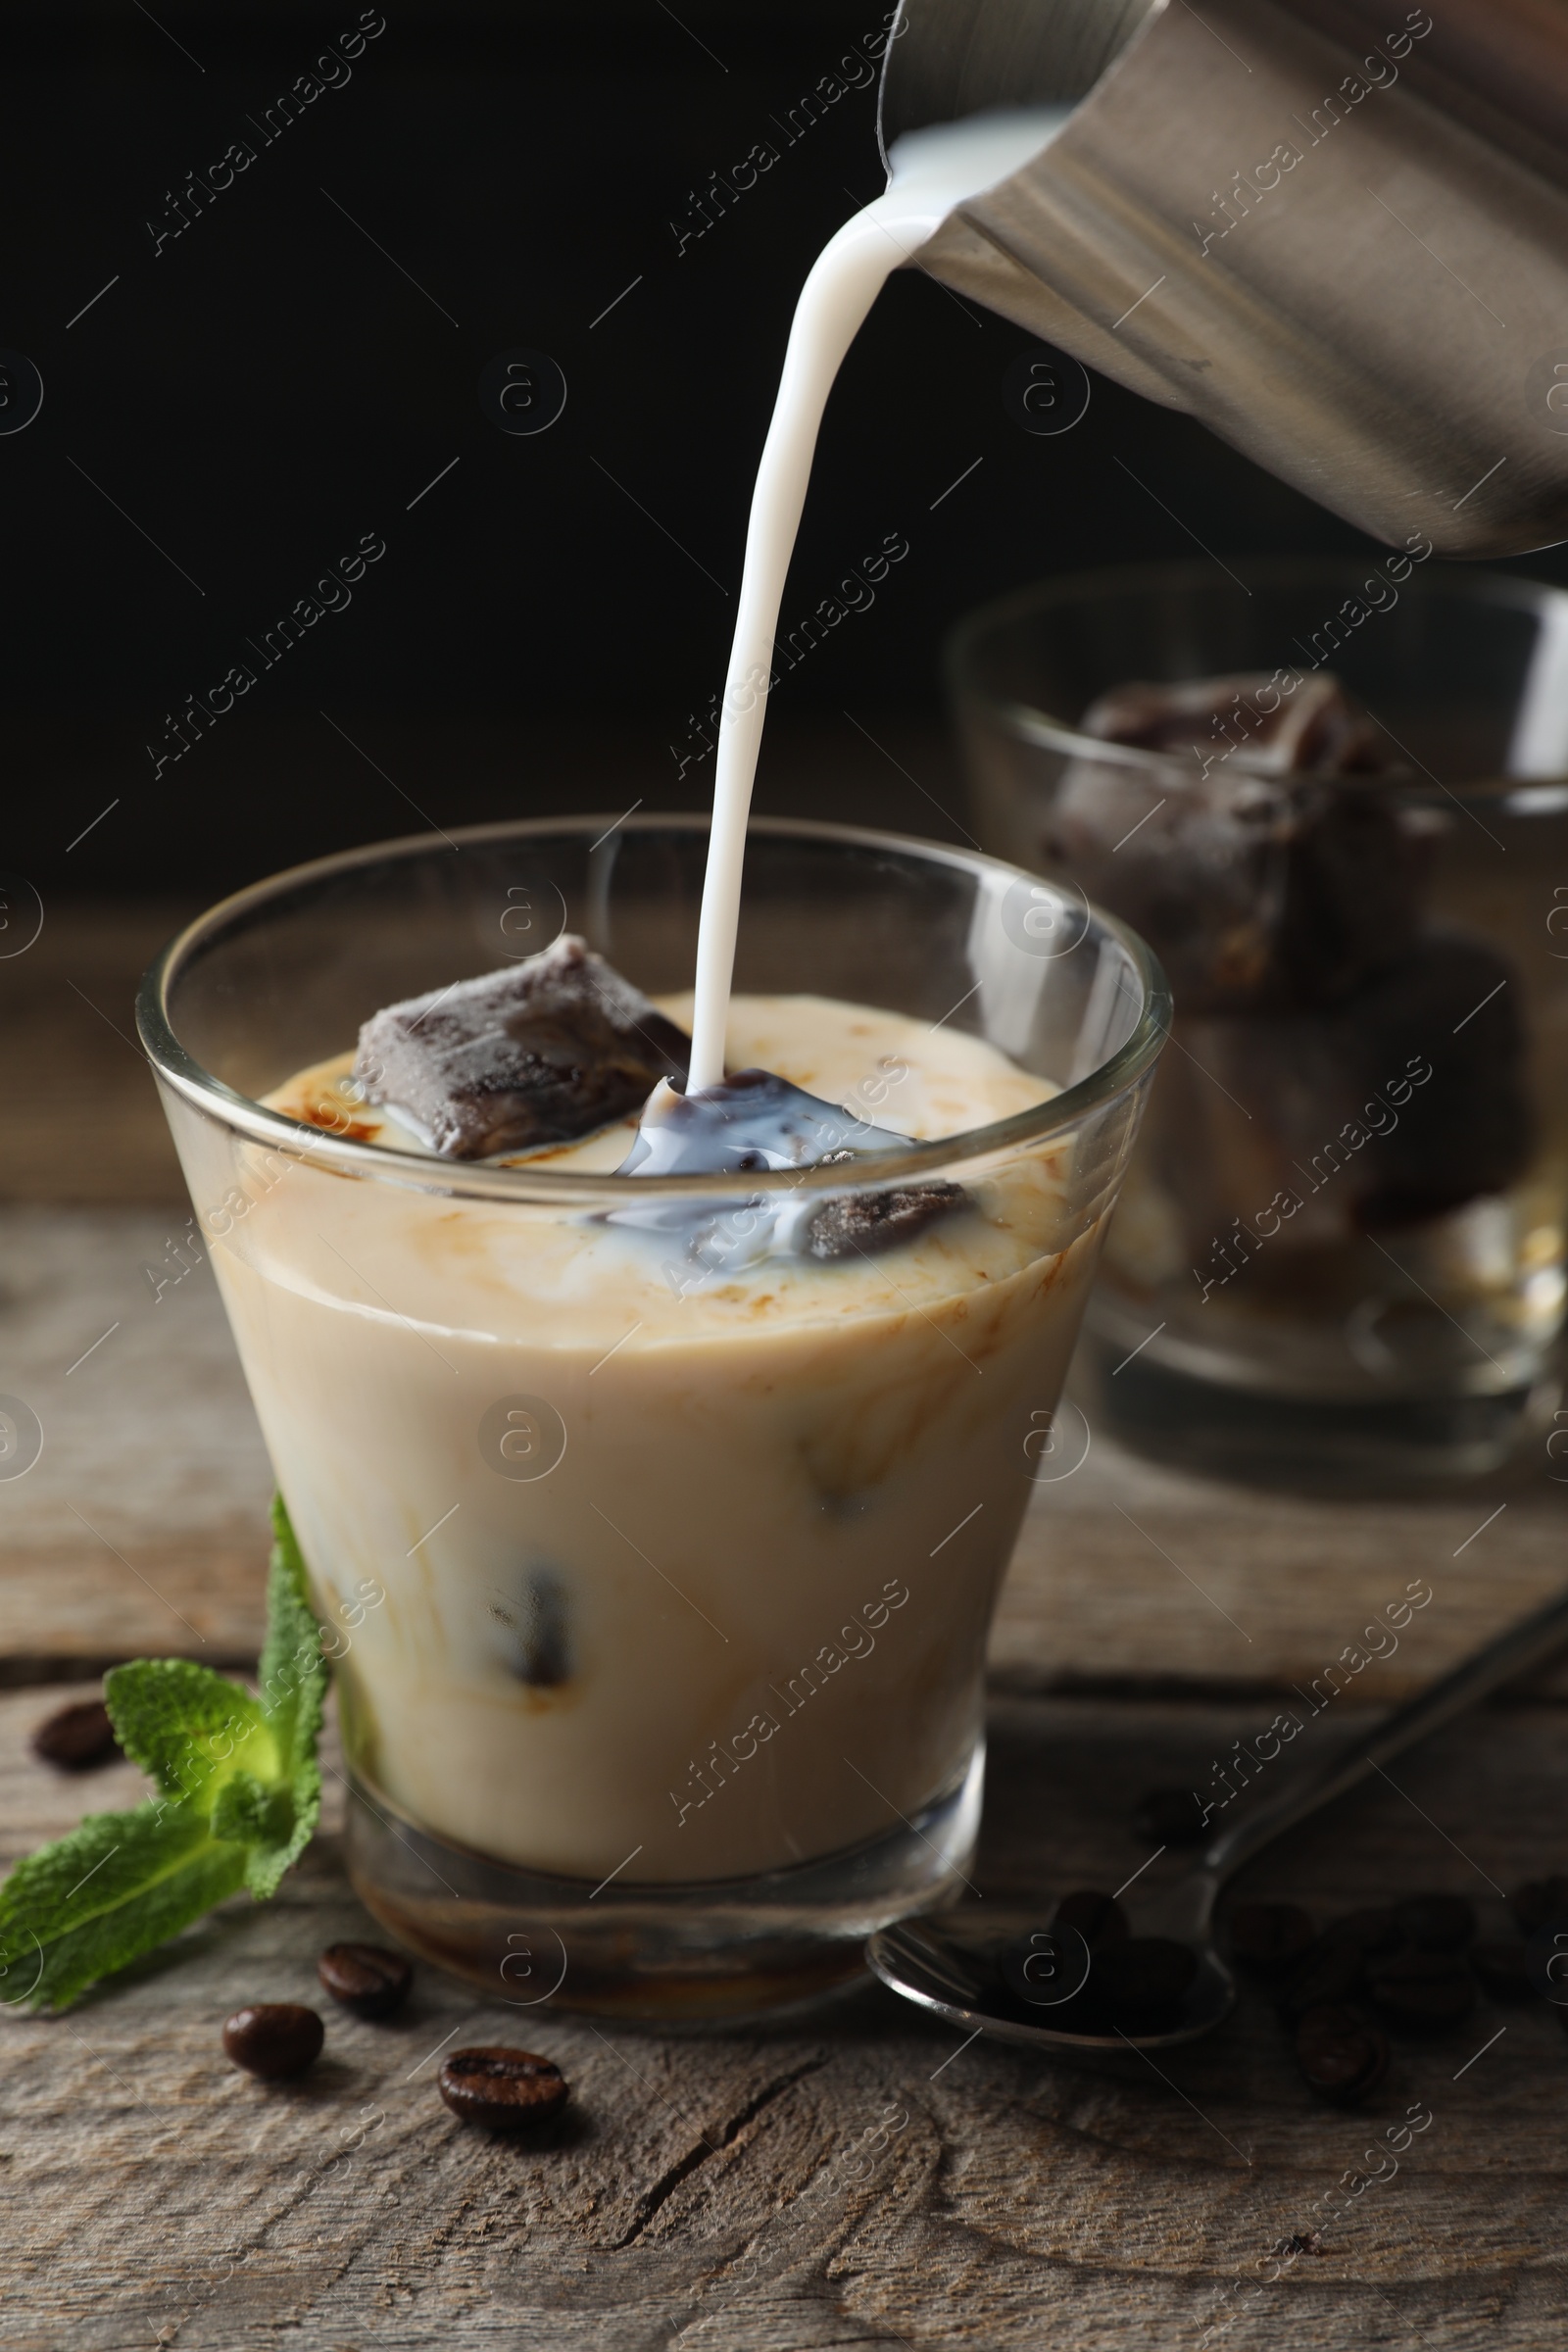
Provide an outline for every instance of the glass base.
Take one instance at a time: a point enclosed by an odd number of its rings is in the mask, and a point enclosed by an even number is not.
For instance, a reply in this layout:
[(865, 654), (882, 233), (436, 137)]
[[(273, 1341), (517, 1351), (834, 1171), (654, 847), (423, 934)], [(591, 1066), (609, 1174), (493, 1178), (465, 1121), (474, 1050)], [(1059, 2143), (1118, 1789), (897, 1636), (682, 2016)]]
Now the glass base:
[(962, 1890), (978, 1832), (985, 1773), (982, 1742), (958, 1782), (892, 1835), (819, 1859), (749, 1879), (663, 1885), (579, 1880), (534, 1872), (476, 1853), (411, 1822), (362, 1775), (352, 1778), (346, 1843), (350, 1880), (368, 1910), (414, 1952), (473, 1983), (520, 2013), (547, 2007), (628, 2022), (729, 2025), (811, 2005), (862, 1977), (861, 1945), (868, 1936), (902, 1918), (943, 1907)]
[(1102, 1340), (1085, 1338), (1074, 1383), (1085, 1388), (1096, 1418), (1131, 1450), (1206, 1476), (1345, 1494), (1423, 1491), (1493, 1477), (1542, 1442), (1564, 1396), (1563, 1380), (1554, 1372), (1496, 1394), (1333, 1400), (1285, 1396), (1220, 1385), (1147, 1359), (1116, 1362), (1116, 1351)]

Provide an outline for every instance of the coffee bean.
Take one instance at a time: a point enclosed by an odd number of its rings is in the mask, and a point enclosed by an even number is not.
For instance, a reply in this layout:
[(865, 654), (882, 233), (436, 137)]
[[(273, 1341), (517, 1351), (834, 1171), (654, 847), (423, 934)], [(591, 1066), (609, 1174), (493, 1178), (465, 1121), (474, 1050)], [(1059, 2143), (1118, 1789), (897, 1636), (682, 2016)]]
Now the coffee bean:
[(1474, 1939), (1477, 1924), (1474, 1908), (1464, 1897), (1437, 1892), (1405, 1897), (1395, 1906), (1395, 1915), (1401, 1936), (1416, 1949), (1434, 1951), (1457, 1951)]
[(1320, 1942), (1324, 1944), (1343, 1941), (1354, 1944), (1365, 1954), (1393, 1951), (1404, 1940), (1392, 1906), (1356, 1910), (1330, 1922), (1322, 1932)]
[(505, 2132), (548, 2120), (565, 2104), (569, 2087), (556, 2065), (545, 2057), (519, 2049), (501, 2046), (483, 2046), (453, 2051), (442, 2061), (438, 2081), (440, 2095), (449, 2108), (463, 2120)]
[(1134, 1938), (1103, 1947), (1094, 1955), (1088, 1989), (1091, 1998), (1111, 2024), (1130, 2032), (1162, 2030), (1174, 2023), (1198, 1971), (1198, 1957), (1188, 1946), (1164, 1937)]
[(1527, 1969), (1525, 1945), (1515, 1941), (1491, 1941), (1473, 1944), (1466, 1957), (1487, 1995), (1496, 2001), (1512, 2004), (1531, 2002), (1537, 1996)]
[[(1012, 1940), (998, 1956), (996, 1965), (1007, 1992), (1028, 2011), (1060, 2008), (1082, 1990), (1091, 1968), (1091, 1952), (1083, 1935), (1071, 1926), (1054, 1925), (1050, 1930), (1035, 1930)], [(1056, 2028), (1059, 2021), (1054, 2016), (1036, 2021)]]
[(1316, 1940), (1311, 1917), (1298, 1906), (1279, 1903), (1254, 1903), (1237, 1906), (1230, 1914), (1227, 1923), (1231, 1951), (1236, 1960), (1260, 1975), (1284, 1975), (1299, 1963)]
[(1127, 1940), (1130, 1931), (1126, 1917), (1112, 1896), (1095, 1890), (1079, 1889), (1060, 1898), (1053, 1915), (1053, 1930), (1075, 1930), (1094, 1951)]
[(1413, 2032), (1435, 2033), (1461, 2021), (1475, 2004), (1475, 1981), (1463, 1959), (1455, 1953), (1415, 1949), (1375, 1958), (1368, 1966), (1368, 1984), (1375, 2003), (1390, 2022)]
[(221, 2035), (224, 2052), (235, 2066), (267, 2081), (292, 2077), (310, 2066), (320, 2053), (324, 2036), (323, 2023), (316, 2011), (295, 2003), (258, 2004), (238, 2010), (225, 2021)]
[(1507, 1898), (1508, 1908), (1521, 1934), (1528, 1937), (1547, 1922), (1568, 1914), (1568, 1878), (1559, 1874), (1522, 1884)]
[(1339, 2003), (1309, 2008), (1298, 2022), (1294, 2053), (1310, 2089), (1330, 2103), (1347, 2106), (1359, 2104), (1379, 2086), (1388, 2070), (1391, 2049), (1383, 2032), (1352, 2008)]
[(1277, 1996), (1278, 2012), (1287, 2023), (1296, 2024), (1309, 2009), (1344, 2005), (1358, 1993), (1363, 1984), (1364, 1956), (1361, 1944), (1348, 1938), (1321, 1939), (1285, 1982)]
[(342, 1942), (326, 1948), (319, 1957), (317, 1971), (323, 1986), (340, 2004), (366, 2020), (384, 2019), (402, 2006), (412, 1984), (412, 1968), (407, 1958), (383, 1947), (358, 1942)]
[(31, 1747), (36, 1757), (62, 1771), (77, 1772), (94, 1769), (108, 1763), (121, 1752), (108, 1712), (101, 1698), (70, 1703), (45, 1719), (32, 1733)]
[(1169, 1847), (1189, 1847), (1203, 1843), (1207, 1836), (1203, 1808), (1195, 1791), (1188, 1788), (1162, 1788), (1150, 1790), (1140, 1799), (1132, 1817), (1132, 1828), (1139, 1838)]

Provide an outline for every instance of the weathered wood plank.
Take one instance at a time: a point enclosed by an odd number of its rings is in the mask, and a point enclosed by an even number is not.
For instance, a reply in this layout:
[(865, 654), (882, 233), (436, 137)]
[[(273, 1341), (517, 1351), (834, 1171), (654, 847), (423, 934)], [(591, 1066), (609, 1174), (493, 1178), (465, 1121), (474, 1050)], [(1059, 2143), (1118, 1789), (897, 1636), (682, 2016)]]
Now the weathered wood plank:
[(198, 908), (182, 902), (107, 900), (50, 905), (34, 944), (0, 962), (0, 1097), (7, 1105), (4, 1143), (0, 1152), (0, 1200), (182, 1204), (183, 1183), (148, 1067), (135, 1038), (134, 1002), (141, 971)]
[[(1544, 1454), (1508, 1491), (1413, 1501), (1343, 1501), (1232, 1488), (1148, 1463), (1102, 1440), (1078, 1479), (1046, 1491), (1026, 1520), (1002, 1601), (992, 1646), (993, 1675), (1011, 1688), (1277, 1689), (1308, 1684), (1351, 1642), (1386, 1650), (1356, 1674), (1359, 1696), (1390, 1703), (1409, 1694), (1513, 1620), (1557, 1594), (1568, 1576), (1568, 1488), (1552, 1484)], [(1414, 1585), (1431, 1592), (1403, 1630), (1363, 1635), (1370, 1622)], [(1559, 1672), (1550, 1687), (1568, 1692), (1568, 1678)]]
[(0, 1483), (0, 1674), (83, 1672), (124, 1655), (185, 1653), (220, 1662), (256, 1656), (260, 1639), (270, 1484), (267, 1460), (211, 1273), (181, 1213), (11, 1208), (0, 1213), (0, 1352), (6, 1389), (29, 1404), (43, 1429), (43, 1451), (26, 1475)]
[[(406, 2019), (381, 2028), (331, 2015), (327, 2057), (301, 2085), (266, 2088), (230, 2072), (216, 2044), (220, 2017), (243, 1998), (312, 1998), (315, 1951), (331, 1936), (366, 1931), (327, 1834), (270, 1907), (238, 1901), (187, 1939), (179, 1956), (137, 1969), (62, 2020), (0, 2020), (0, 2152), (8, 2294), (0, 2340), (30, 2352), (289, 2342), (306, 2352), (376, 2346), (464, 2351), (524, 2339), (632, 2351), (672, 2342), (759, 2351), (831, 2344), (1102, 2347), (1200, 2343), (1210, 2319), (1237, 2314), (1220, 2341), (1247, 2351), (1283, 2341), (1317, 2352), (1381, 2341), (1537, 2352), (1568, 2323), (1560, 2245), (1566, 2038), (1550, 2013), (1480, 2010), (1457, 2040), (1399, 2044), (1388, 2083), (1360, 2115), (1316, 2108), (1297, 2081), (1278, 2028), (1256, 1995), (1216, 2041), (1122, 2081), (1074, 2073), (928, 2025), (872, 1988), (805, 2027), (699, 2037), (602, 2032), (565, 2016), (511, 2010), (424, 1970)], [(1568, 1858), (1559, 1821), (1568, 1729), (1559, 1709), (1518, 1705), (1457, 1728), (1400, 1768), (1399, 1787), (1361, 1793), (1253, 1869), (1253, 1888), (1336, 1909), (1422, 1884), (1462, 1887), (1497, 1916), (1492, 1888)], [(992, 1898), (1123, 1875), (1142, 1858), (1124, 1827), (1128, 1794), (1149, 1780), (1177, 1778), (1252, 1727), (1246, 1708), (1114, 1705), (1060, 1699), (1004, 1699), (996, 1710), (983, 1882)], [(452, 2036), (524, 2038), (558, 2058), (574, 2081), (575, 2103), (551, 2145), (507, 2146), (458, 2127), (434, 2098), (432, 2052)], [(0, 1799), (20, 1843), (134, 1788), (130, 1770), (68, 1783), (24, 1758), (40, 1692), (0, 1697)], [(1418, 2101), (1434, 2118), (1388, 2178), (1352, 2199), (1345, 2181)], [(1325, 2251), (1275, 2269), (1270, 2248), (1316, 2226)]]

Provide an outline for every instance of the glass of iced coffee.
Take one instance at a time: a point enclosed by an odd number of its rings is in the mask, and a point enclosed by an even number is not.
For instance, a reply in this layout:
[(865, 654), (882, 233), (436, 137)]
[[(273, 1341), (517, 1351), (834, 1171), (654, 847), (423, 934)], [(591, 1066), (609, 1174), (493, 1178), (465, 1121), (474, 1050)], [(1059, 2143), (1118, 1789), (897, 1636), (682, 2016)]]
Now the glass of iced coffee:
[(1536, 583), (1437, 564), (1421, 532), (1406, 547), (1357, 562), (1249, 562), (1246, 588), (1214, 564), (1159, 566), (1052, 582), (976, 614), (955, 641), (951, 675), (984, 844), (1114, 910), (1150, 941), (1170, 977), (1176, 1020), (1089, 1318), (1085, 1366), (1114, 1426), (1145, 1448), (1219, 1471), (1378, 1488), (1488, 1474), (1549, 1434), (1560, 1397), (1568, 1223), (1568, 594)]
[(144, 984), (141, 1023), (282, 1492), (334, 1641), (339, 1715), (352, 1783), (348, 1867), (368, 1906), (408, 1943), (511, 2000), (664, 2018), (755, 2013), (814, 1995), (857, 1973), (860, 1938), (896, 1917), (949, 1901), (969, 1873), (981, 1798), (983, 1656), (993, 1603), (1041, 1457), (1166, 1021), (1163, 981), (1138, 938), (1084, 901), (982, 856), (819, 825), (755, 825), (719, 1113), (739, 1139), (710, 1173), (653, 1173), (644, 1104), (657, 1089), (678, 1114), (706, 820), (515, 824), (382, 845), (268, 880), (212, 910), (173, 944)]

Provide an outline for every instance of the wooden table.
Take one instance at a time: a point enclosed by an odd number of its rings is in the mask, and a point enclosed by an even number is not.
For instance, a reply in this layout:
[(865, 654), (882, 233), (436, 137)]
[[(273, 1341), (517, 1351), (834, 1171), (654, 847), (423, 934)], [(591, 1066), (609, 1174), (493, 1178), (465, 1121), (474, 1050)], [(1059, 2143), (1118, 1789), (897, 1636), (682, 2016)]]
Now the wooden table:
[[(0, 2017), (0, 2344), (40, 2352), (120, 2352), (120, 2347), (573, 2347), (1031, 2346), (1276, 2346), (1547, 2347), (1568, 2326), (1562, 2224), (1568, 2037), (1549, 2009), (1479, 2009), (1455, 2038), (1396, 2044), (1391, 2076), (1366, 2109), (1347, 2115), (1309, 2099), (1267, 2004), (1254, 1993), (1216, 2040), (1118, 2081), (1070, 2071), (931, 2025), (871, 1984), (807, 2025), (692, 2038), (540, 2017), (527, 2036), (566, 2069), (575, 2099), (549, 2145), (507, 2146), (459, 2126), (434, 2094), (437, 2054), (450, 2039), (516, 2038), (516, 2015), (426, 1968), (396, 2025), (331, 2018), (328, 2056), (299, 2084), (264, 2087), (225, 2065), (217, 2029), (242, 1999), (313, 1998), (318, 1947), (368, 1929), (339, 1864), (341, 1803), (329, 1803), (324, 1833), (270, 1906), (241, 1899), (63, 2018)], [(1122, 1882), (1149, 1859), (1128, 1815), (1152, 1784), (1200, 1785), (1415, 1579), (1433, 1592), (1391, 1656), (1366, 1670), (1313, 1736), (1339, 1740), (1562, 1582), (1563, 1493), (1544, 1452), (1506, 1485), (1420, 1503), (1334, 1503), (1227, 1489), (1134, 1461), (1099, 1434), (1079, 1473), (1042, 1492), (1021, 1544), (994, 1637), (991, 1776), (979, 1883), (994, 1900)], [(38, 1080), (71, 1103), (70, 1044), (103, 1030), (101, 1070), (124, 1065), (115, 1136), (77, 1125), (81, 1158), (64, 1184), (33, 1096), (0, 1184), (0, 1387), (29, 1400), (47, 1432), (37, 1467), (0, 1490), (0, 1860), (142, 1790), (129, 1764), (67, 1780), (29, 1757), (28, 1732), (78, 1682), (124, 1654), (180, 1652), (242, 1668), (258, 1643), (268, 1472), (206, 1265), (155, 1298), (143, 1266), (170, 1270), (186, 1218), (146, 1082), (126, 1054), (125, 974), (163, 915), (128, 914), (94, 967), (79, 936), (26, 975), (36, 1017), (68, 1042)], [(1322, 1915), (1427, 1886), (1463, 1890), (1502, 1934), (1501, 1888), (1568, 1863), (1568, 1670), (1559, 1669), (1451, 1731), (1253, 1866), (1248, 1891), (1298, 1899)], [(1377, 2157), (1412, 2106), (1433, 2119), (1389, 2170)], [(1315, 2229), (1320, 2251), (1275, 2255)]]

